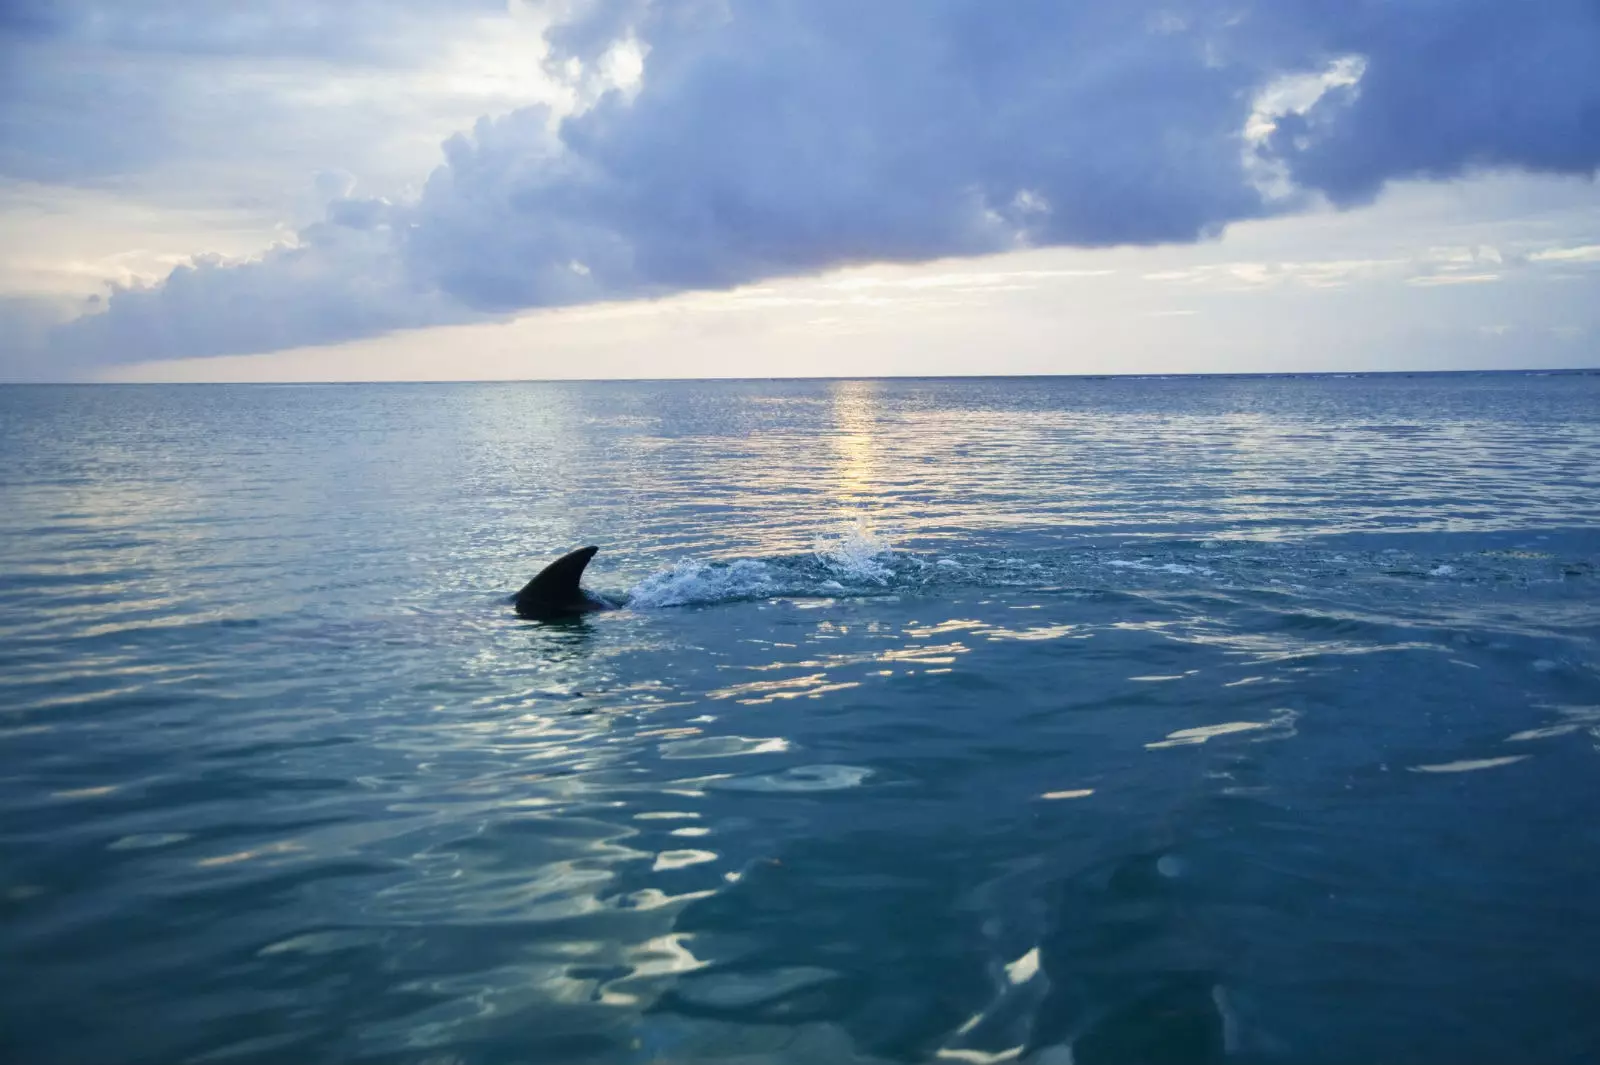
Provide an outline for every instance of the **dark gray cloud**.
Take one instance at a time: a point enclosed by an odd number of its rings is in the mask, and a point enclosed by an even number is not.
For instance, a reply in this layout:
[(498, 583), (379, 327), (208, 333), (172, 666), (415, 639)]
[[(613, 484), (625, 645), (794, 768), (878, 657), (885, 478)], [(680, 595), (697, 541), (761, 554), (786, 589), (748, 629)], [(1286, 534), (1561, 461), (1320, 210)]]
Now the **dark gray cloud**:
[(1324, 52), (1363, 56), (1367, 63), (1358, 91), (1331, 94), (1307, 114), (1281, 123), (1273, 145), (1296, 181), (1346, 205), (1370, 201), (1386, 182), (1401, 178), (1450, 179), (1472, 168), (1514, 168), (1560, 174), (1592, 174), (1600, 162), (1600, 4), (1592, 0), (1541, 0), (1536, 4), (1507, 3), (1500, 0), (1325, 0), (1261, 8), (1262, 29), (1283, 38), (1302, 39)]
[[(1156, 4), (969, 3), (862, 4), (817, 0), (807, 3), (648, 7), (632, 26), (579, 27), (566, 41), (584, 40), (591, 64), (606, 39), (631, 30), (650, 46), (645, 84), (636, 98), (617, 93), (562, 124), (554, 147), (518, 116), (487, 125), (451, 147), (419, 203), (413, 252), (440, 266), (439, 281), (467, 303), (494, 307), (564, 302), (577, 294), (622, 295), (711, 287), (865, 260), (912, 260), (995, 251), (1020, 245), (1190, 241), (1264, 209), (1244, 173), (1240, 135), (1261, 70), (1244, 63), (1213, 65), (1204, 44), (1221, 17), (1199, 11), (1195, 28), (1175, 33)], [(573, 263), (588, 271), (580, 287), (563, 275)], [(610, 4), (603, 14), (629, 13), (628, 5)]]
[[(245, 265), (202, 262), (153, 287), (113, 292), (106, 312), (65, 327), (53, 343), (88, 356), (143, 358), (268, 350), (513, 309), (721, 287), (863, 261), (928, 259), (1021, 247), (1197, 241), (1235, 221), (1300, 208), (1314, 191), (1345, 205), (1363, 202), (1396, 178), (1446, 179), (1483, 167), (1591, 175), (1600, 163), (1600, 6), (1592, 0), (1236, 0), (1060, 2), (1056, 0), (687, 0), (675, 3), (605, 0), (584, 6), (552, 35), (555, 65), (575, 59), (589, 75), (617, 59), (617, 41), (635, 39), (648, 54), (638, 92), (615, 91), (557, 124), (536, 108), (485, 120), (445, 144), (445, 158), (415, 200), (397, 205), (339, 199), (296, 247)], [(296, 23), (297, 4), (268, 4), (265, 28), (246, 16), (214, 16), (196, 0), (114, 31), (128, 46), (200, 53), (215, 49), (329, 49), (354, 61), (381, 60), (384, 19), (433, 16), (439, 4), (357, 3)], [(1330, 90), (1304, 112), (1279, 115), (1276, 132), (1252, 150), (1243, 133), (1262, 92), (1284, 77), (1317, 74), (1352, 56), (1362, 61), (1360, 82)], [(1264, 196), (1250, 153), (1279, 167), (1299, 192)], [(50, 155), (51, 141), (35, 132), (0, 155), (0, 166)], [(55, 155), (66, 159), (78, 145), (64, 134)]]

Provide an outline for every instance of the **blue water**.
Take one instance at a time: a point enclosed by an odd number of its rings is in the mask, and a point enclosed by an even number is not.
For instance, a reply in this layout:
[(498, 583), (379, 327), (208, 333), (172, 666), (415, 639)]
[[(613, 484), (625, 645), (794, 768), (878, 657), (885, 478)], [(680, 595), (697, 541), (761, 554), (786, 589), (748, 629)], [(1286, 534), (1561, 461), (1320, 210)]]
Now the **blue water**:
[[(0, 389), (0, 1059), (20, 1065), (210, 1062), (552, 1063), (737, 1062), (1581, 1062), (1600, 1056), (1600, 375)], [(588, 580), (629, 607), (559, 626), (518, 621), (505, 598), (547, 561), (585, 542), (602, 545)]]

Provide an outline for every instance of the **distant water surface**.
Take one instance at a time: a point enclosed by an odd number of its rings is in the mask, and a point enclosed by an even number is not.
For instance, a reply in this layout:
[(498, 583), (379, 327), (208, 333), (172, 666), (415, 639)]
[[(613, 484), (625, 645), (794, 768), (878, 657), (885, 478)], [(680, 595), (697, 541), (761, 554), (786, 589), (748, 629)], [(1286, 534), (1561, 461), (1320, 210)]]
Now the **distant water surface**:
[[(1600, 376), (1494, 374), (1328, 378), (951, 380), (268, 387), (13, 387), (0, 394), (0, 1060), (28, 1065), (206, 1062), (439, 1064), (698, 1062), (1586, 1062), (1600, 1057)], [(585, 542), (602, 545), (588, 580), (630, 606), (568, 625), (519, 622), (505, 598), (547, 561)]]

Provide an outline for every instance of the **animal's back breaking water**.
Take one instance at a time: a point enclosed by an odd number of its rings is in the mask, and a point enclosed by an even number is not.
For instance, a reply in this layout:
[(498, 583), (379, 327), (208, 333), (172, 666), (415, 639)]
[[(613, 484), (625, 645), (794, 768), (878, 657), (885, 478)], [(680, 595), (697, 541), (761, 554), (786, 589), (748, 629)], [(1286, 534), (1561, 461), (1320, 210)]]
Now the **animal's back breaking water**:
[[(1464, 375), (1435, 377), (0, 389), (0, 957), (0, 1057), (17, 1063), (898, 1061), (1577, 1062), (1600, 1057), (1600, 789), (1600, 609), (1600, 376)], [(544, 564), (585, 542), (603, 545), (585, 582), (626, 608), (550, 626), (518, 619), (505, 600)]]

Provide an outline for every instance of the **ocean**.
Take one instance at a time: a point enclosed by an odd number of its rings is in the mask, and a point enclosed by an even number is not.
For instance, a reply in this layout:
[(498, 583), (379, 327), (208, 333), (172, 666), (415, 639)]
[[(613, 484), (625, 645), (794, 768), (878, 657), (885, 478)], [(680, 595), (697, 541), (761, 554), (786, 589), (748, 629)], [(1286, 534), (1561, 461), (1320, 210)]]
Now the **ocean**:
[[(0, 1059), (16, 1065), (346, 1062), (439, 1065), (534, 1063), (1067, 1062), (1592, 1062), (1600, 1044), (1600, 374), (248, 386), (20, 386), (0, 389)], [(584, 543), (601, 546), (587, 583), (627, 605), (563, 624), (520, 621), (506, 599), (546, 563)]]

